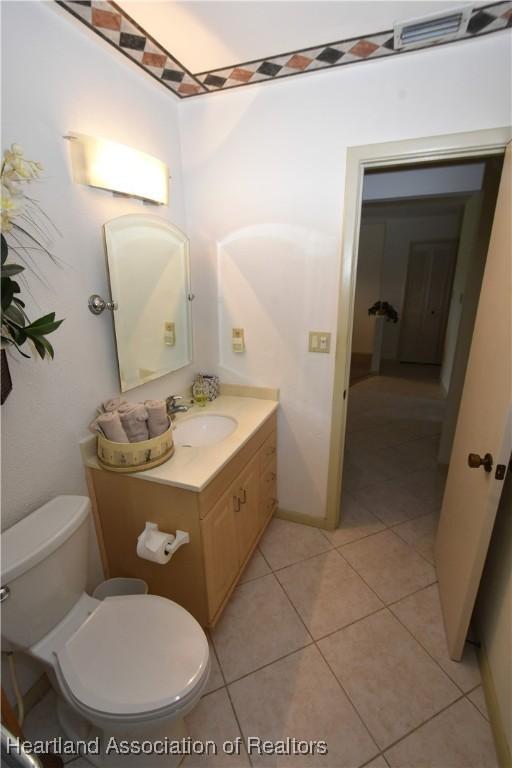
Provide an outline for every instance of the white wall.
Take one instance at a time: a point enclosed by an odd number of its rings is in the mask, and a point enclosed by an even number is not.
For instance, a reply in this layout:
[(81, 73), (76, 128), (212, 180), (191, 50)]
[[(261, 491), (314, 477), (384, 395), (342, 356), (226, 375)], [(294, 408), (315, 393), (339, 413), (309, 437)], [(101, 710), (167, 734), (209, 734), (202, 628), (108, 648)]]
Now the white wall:
[(386, 222), (368, 220), (363, 216), (360, 229), (356, 286), (354, 309), (352, 344), (352, 354), (372, 354), (374, 341), (375, 327), (375, 317), (368, 314), (368, 308), (381, 298), (381, 273), (386, 231)]
[[(55, 494), (86, 492), (78, 445), (99, 402), (119, 391), (110, 313), (95, 318), (86, 307), (90, 293), (107, 294), (107, 277), (102, 241), (102, 223), (125, 213), (149, 213), (164, 217), (186, 231), (177, 100), (111, 50), (53, 3), (2, 3), (3, 39), (2, 147), (16, 141), (24, 147), (27, 157), (39, 160), (45, 165), (44, 180), (36, 186), (38, 200), (62, 234), (53, 248), (63, 264), (60, 270), (42, 258), (39, 262), (49, 284), (49, 290), (30, 277), (30, 288), (35, 299), (29, 309), (31, 317), (53, 310), (66, 321), (51, 339), (56, 351), (54, 362), (20, 360), (15, 353), (9, 356), (14, 389), (1, 410), (3, 446), (2, 526), (7, 527)], [(172, 176), (169, 207), (148, 207), (139, 202), (114, 197), (109, 193), (76, 184), (71, 180), (68, 143), (61, 136), (71, 130), (111, 138), (157, 156), (168, 163)], [(130, 400), (163, 395), (182, 389), (192, 379), (191, 367), (129, 392)], [(201, 299), (199, 295), (194, 307), (199, 325)]]
[[(307, 353), (307, 330), (336, 330), (346, 147), (350, 146), (504, 125), (510, 120), (510, 48), (506, 36), (496, 35), (467, 43), (340, 69), (188, 100), (181, 111), (187, 213), (193, 249), (202, 256), (204, 273), (212, 285), (212, 299), (218, 298), (222, 332), (218, 370), (223, 379), (281, 387), (282, 405), (279, 417), (279, 501), (283, 508), (321, 517), (325, 512), (334, 357)], [(230, 356), (228, 326), (233, 320), (246, 329), (247, 351), (246, 356)], [(217, 339), (211, 334), (211, 349), (216, 350)], [(225, 266), (229, 262), (229, 281), (225, 282)]]

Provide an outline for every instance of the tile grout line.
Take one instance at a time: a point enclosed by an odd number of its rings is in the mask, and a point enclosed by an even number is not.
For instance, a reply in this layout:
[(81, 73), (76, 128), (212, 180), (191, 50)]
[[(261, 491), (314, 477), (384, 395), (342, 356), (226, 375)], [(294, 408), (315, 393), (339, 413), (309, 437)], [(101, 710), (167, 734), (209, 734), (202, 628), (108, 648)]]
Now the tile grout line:
[[(391, 614), (418, 644), (448, 679), (451, 682), (455, 685), (462, 695), (467, 695), (461, 687), (449, 674), (440, 663), (406, 625), (399, 618), (392, 609), (392, 606), (397, 604), (429, 588), (438, 583), (437, 576), (435, 581), (420, 588), (409, 594), (389, 603), (385, 603), (377, 593), (357, 571), (346, 558), (343, 558), (345, 561), (363, 581), (378, 599), (383, 603), (383, 607), (389, 610)], [(330, 634), (332, 635), (346, 627), (343, 627)], [(468, 693), (472, 691), (482, 683), (480, 683), (472, 689)], [(365, 616), (355, 622), (364, 620)], [(368, 614), (368, 616), (372, 615), (378, 611)]]
[[(222, 666), (216, 649), (214, 643), (213, 635), (211, 631), (209, 631), (211, 641), (211, 645), (220, 671), (223, 682), (223, 685), (209, 692), (206, 696), (210, 695), (210, 693), (218, 692), (220, 690), (225, 689), (231, 708), (241, 736), (244, 737), (244, 731), (243, 731), (233, 702)], [(253, 764), (250, 756), (247, 752), (244, 745), (244, 752), (247, 756), (249, 764), (252, 768)]]
[(266, 663), (261, 665), (250, 671), (232, 680), (226, 682), (226, 688), (248, 677), (253, 674), (258, 672), (273, 665), (273, 664), (283, 660), (299, 652), (315, 645), (315, 641), (313, 640), (305, 645), (288, 652)]
[[(385, 603), (382, 599), (366, 581), (362, 575), (358, 573), (356, 569), (344, 558), (347, 563), (364, 582), (377, 598), (383, 602), (384, 607), (390, 611), (392, 615), (435, 663), (444, 674), (459, 690), (464, 695), (468, 695), (461, 687), (449, 674), (440, 663), (406, 625), (399, 618), (392, 609), (392, 606), (396, 605), (405, 600), (433, 586), (438, 583), (437, 576), (435, 581), (420, 588), (409, 594), (389, 603)], [(476, 689), (482, 683), (480, 683), (468, 692), (469, 693)], [(364, 617), (357, 621), (363, 621)], [(344, 628), (335, 631), (341, 631)]]
[[(380, 749), (379, 745), (376, 742), (368, 726), (359, 711), (351, 697), (341, 682), (332, 669), (329, 663), (325, 657), (319, 645), (319, 642), (327, 637), (331, 636), (347, 628), (347, 627), (362, 621), (370, 616), (383, 611), (387, 611), (390, 615), (394, 617), (394, 614), (390, 611), (388, 607), (381, 599), (373, 589), (367, 584), (368, 587), (382, 604), (379, 608), (367, 615), (358, 619), (353, 622), (335, 630), (327, 635), (320, 637), (322, 638), (313, 639), (313, 642), (301, 649), (298, 649), (285, 655), (274, 661), (248, 673), (240, 678), (234, 680), (231, 684), (258, 671), (263, 668), (270, 666), (277, 661), (299, 652), (305, 648), (310, 647), (314, 645), (320, 654), (322, 658), (328, 667), (331, 673), (345, 695), (363, 725), (365, 729), (368, 733), (372, 741), (375, 745), (377, 749)], [(301, 622), (304, 626), (309, 635), (311, 636), (308, 628), (305, 624), (303, 620), (292, 601), (285, 588), (281, 583), (275, 571), (271, 571), (277, 582), (285, 594), (290, 604), (293, 608), (295, 612), (298, 616)], [(358, 576), (366, 584), (364, 580), (352, 565), (343, 557), (341, 552), (336, 548), (332, 548), (342, 557), (343, 561), (347, 563), (356, 576)], [(419, 647), (434, 661), (435, 661), (425, 650), (423, 647), (412, 634), (408, 629), (407, 631), (410, 636), (411, 636), (414, 641), (418, 643)], [(318, 553), (311, 557), (305, 558), (297, 562), (305, 562), (315, 557), (320, 556), (328, 553)], [(449, 681), (452, 681), (445, 672), (439, 667), (443, 675), (446, 676)], [(378, 754), (374, 755), (372, 759), (374, 759), (380, 755), (384, 756), (381, 750)], [(417, 590), (417, 592), (421, 591), (431, 585), (431, 584), (423, 587)], [(459, 700), (460, 696), (458, 698), (452, 701), (449, 706)], [(455, 686), (458, 692), (460, 692), (459, 686)], [(417, 727), (421, 727), (427, 720), (426, 720)], [(401, 739), (409, 735), (409, 732), (405, 736), (401, 737)], [(403, 598), (399, 598), (401, 599), (395, 602), (400, 602)], [(438, 713), (436, 713), (431, 717), (435, 717)], [(284, 568), (280, 568), (282, 569), (277, 570), (284, 570)], [(409, 598), (409, 595), (404, 596)], [(464, 696), (463, 692), (461, 696)], [(386, 747), (387, 750), (390, 747)], [(295, 563), (291, 565), (295, 565)], [(235, 709), (234, 704), (233, 707)]]
[[(344, 694), (359, 719), (364, 727), (376, 749), (380, 750), (380, 746), (377, 743), (369, 727), (359, 711), (351, 696), (345, 688), (342, 682), (335, 673), (322, 651), (318, 642), (314, 643), (320, 655), (323, 660)], [(371, 760), (375, 759), (380, 753), (380, 751), (379, 752), (372, 757)]]
[[(474, 702), (469, 698), (469, 694), (474, 692), (478, 687), (481, 687), (481, 683), (480, 685), (468, 692), (464, 694), (469, 703), (474, 707), (477, 711), (486, 721), (490, 726), (490, 720), (488, 716), (484, 715), (484, 714)], [(494, 743), (494, 739), (493, 737), (493, 741)]]
[[(364, 577), (350, 562), (342, 552), (343, 547), (348, 545), (343, 545), (340, 547), (336, 548), (345, 561), (355, 572), (381, 601), (387, 607), (396, 603), (430, 586), (438, 581), (435, 567), (423, 558), (422, 559), (429, 564), (434, 571), (435, 577), (434, 581), (425, 584), (417, 589), (413, 590), (413, 592), (407, 593), (395, 600), (388, 602), (384, 600), (369, 583)], [(415, 553), (419, 555), (413, 547), (399, 537), (400, 543), (404, 544)], [(377, 536), (385, 531), (381, 531), (372, 535)], [(370, 536), (365, 538), (371, 538)]]
[(244, 742), (243, 745), (244, 754), (246, 754), (250, 766), (252, 767), (253, 763), (250, 755), (246, 749), (245, 745), (247, 741), (247, 738), (239, 720), (238, 714), (230, 692), (229, 685), (226, 685), (226, 693), (236, 722), (241, 736)]
[(459, 696), (449, 704), (443, 707), (443, 708), (410, 731), (405, 736), (401, 737), (385, 748), (386, 753), (395, 746), (409, 737), (425, 725), (433, 720), (440, 715), (444, 713), (453, 706), (465, 699), (475, 708), (482, 719), (489, 725), (489, 722), (472, 702), (468, 698), (466, 694), (463, 694)]
[(263, 551), (260, 546), (260, 543), (258, 542), (257, 550), (261, 555), (263, 559), (267, 566), (270, 570), (272, 573), (272, 568), (270, 564), (265, 556)]
[[(417, 516), (411, 518), (407, 518), (400, 522), (390, 524), (379, 518), (377, 514), (366, 507), (364, 507), (366, 512), (375, 517), (377, 523), (383, 524), (383, 529), (365, 534), (353, 540), (340, 544), (334, 544), (331, 542), (325, 529), (318, 529), (327, 539), (331, 544), (336, 549), (353, 544), (383, 532), (385, 530), (393, 530), (394, 528), (419, 519), (437, 513), (433, 512), (423, 512)], [(400, 537), (403, 542), (417, 551), (410, 543)], [(338, 528), (330, 533), (334, 533), (342, 528)], [(363, 503), (358, 500), (357, 501), (363, 506)]]

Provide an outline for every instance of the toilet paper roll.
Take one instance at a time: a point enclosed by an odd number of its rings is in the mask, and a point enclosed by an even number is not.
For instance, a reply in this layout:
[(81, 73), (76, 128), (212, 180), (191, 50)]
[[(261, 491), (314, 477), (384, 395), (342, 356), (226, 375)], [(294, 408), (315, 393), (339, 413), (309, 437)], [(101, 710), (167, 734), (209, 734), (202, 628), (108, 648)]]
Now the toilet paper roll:
[(139, 535), (137, 543), (137, 555), (143, 559), (160, 564), (167, 564), (170, 560), (172, 556), (171, 546), (175, 539), (174, 535), (156, 530), (150, 527), (146, 527), (146, 529)]

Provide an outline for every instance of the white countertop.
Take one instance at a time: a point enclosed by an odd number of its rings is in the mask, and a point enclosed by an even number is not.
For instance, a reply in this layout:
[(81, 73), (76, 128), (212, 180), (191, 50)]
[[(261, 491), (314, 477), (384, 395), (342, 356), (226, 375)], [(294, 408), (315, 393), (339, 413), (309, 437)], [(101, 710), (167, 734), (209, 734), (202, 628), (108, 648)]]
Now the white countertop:
[[(248, 441), (262, 425), (277, 409), (278, 401), (250, 397), (221, 395), (215, 401), (207, 403), (205, 407), (192, 406), (186, 414), (178, 414), (176, 423), (193, 416), (198, 416), (209, 413), (227, 416), (235, 419), (238, 423), (235, 431), (219, 442), (210, 446), (192, 448), (176, 446), (174, 455), (166, 462), (156, 468), (136, 473), (129, 473), (128, 476), (147, 481), (166, 484), (198, 492), (204, 489), (207, 485)], [(96, 451), (96, 437), (92, 435), (80, 442), (83, 461), (86, 466), (96, 469), (102, 469), (97, 460)]]

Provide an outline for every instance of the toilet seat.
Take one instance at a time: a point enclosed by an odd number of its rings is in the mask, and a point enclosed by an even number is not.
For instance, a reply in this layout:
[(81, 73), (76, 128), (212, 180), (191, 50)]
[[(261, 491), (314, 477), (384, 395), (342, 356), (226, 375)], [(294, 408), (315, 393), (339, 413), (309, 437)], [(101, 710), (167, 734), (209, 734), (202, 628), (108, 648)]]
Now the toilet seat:
[(55, 653), (61, 679), (70, 695), (81, 709), (102, 714), (109, 718), (138, 719), (154, 718), (171, 710), (182, 711), (193, 701), (206, 683), (209, 666), (209, 651), (207, 639), (200, 625), (185, 609), (168, 599), (152, 595), (132, 595), (105, 599)]

